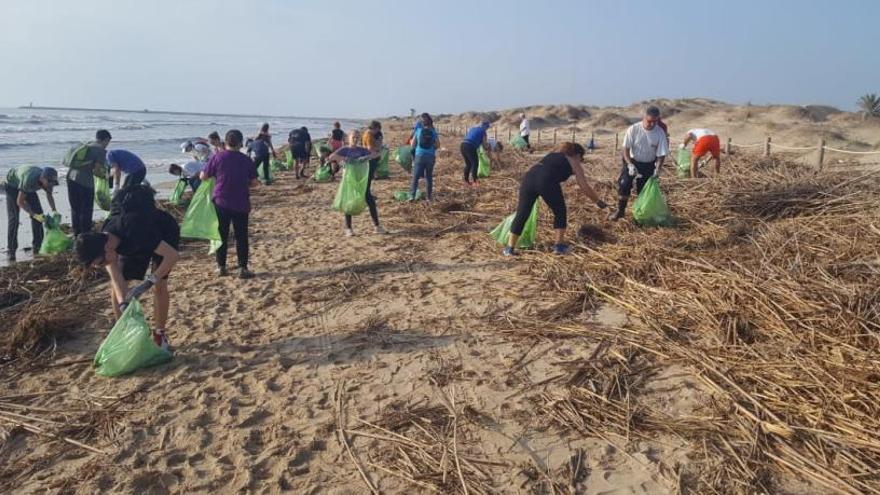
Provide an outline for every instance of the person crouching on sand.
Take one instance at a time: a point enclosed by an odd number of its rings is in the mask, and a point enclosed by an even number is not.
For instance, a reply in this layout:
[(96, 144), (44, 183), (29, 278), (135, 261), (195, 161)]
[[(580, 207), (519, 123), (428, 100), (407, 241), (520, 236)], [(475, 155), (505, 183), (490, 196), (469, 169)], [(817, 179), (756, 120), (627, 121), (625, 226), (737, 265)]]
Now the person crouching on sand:
[[(122, 193), (114, 198), (114, 206), (100, 233), (90, 232), (81, 235), (76, 239), (75, 250), (79, 261), (85, 265), (97, 267), (104, 266), (110, 276), (111, 302), (115, 317), (119, 318), (125, 304), (140, 296), (152, 287), (154, 291), (154, 322), (153, 340), (158, 345), (168, 349), (168, 341), (165, 333), (170, 303), (168, 277), (179, 259), (178, 251), (180, 235), (179, 226), (171, 215), (155, 206), (155, 191), (145, 184), (123, 189)], [(128, 284), (130, 280), (145, 280), (130, 290)], [(149, 265), (152, 273), (144, 279)]]
[(527, 171), (521, 183), (516, 213), (510, 229), (508, 243), (502, 252), (506, 257), (515, 255), (515, 246), (533, 209), (534, 203), (540, 196), (553, 212), (556, 237), (553, 252), (559, 255), (567, 254), (569, 248), (564, 242), (567, 225), (567, 210), (561, 184), (574, 174), (578, 185), (585, 195), (601, 209), (608, 207), (588, 183), (582, 166), (585, 149), (579, 144), (566, 142), (559, 145), (555, 151), (545, 156)]
[[(460, 146), (460, 151), (464, 160), (464, 181), (467, 186), (478, 186), (478, 170), (479, 164), (478, 153), (478, 149), (481, 145), (487, 151), (489, 151), (487, 131), (491, 125), (489, 121), (484, 120), (478, 125), (470, 128), (467, 132)], [(469, 178), (472, 177), (472, 182)]]
[(713, 160), (716, 175), (720, 174), (720, 141), (718, 136), (714, 131), (707, 129), (692, 129), (687, 132), (684, 142), (680, 145), (680, 149), (685, 149), (692, 140), (695, 143), (691, 154), (690, 175), (691, 178), (696, 178), (698, 173), (698, 161), (707, 154), (711, 154)]
[[(385, 230), (380, 224), (375, 198), (371, 193), (371, 187), (378, 163), (377, 159), (381, 153), (377, 151), (372, 152), (366, 148), (358, 146), (361, 136), (359, 131), (353, 130), (349, 137), (349, 146), (343, 147), (332, 153), (327, 160), (345, 163), (347, 164), (355, 161), (364, 160), (369, 160), (369, 169), (365, 194), (365, 198), (374, 226), (374, 232), (377, 234), (384, 234)], [(352, 227), (352, 216), (345, 214), (345, 228), (344, 232), (346, 236), (350, 237), (354, 235)]]

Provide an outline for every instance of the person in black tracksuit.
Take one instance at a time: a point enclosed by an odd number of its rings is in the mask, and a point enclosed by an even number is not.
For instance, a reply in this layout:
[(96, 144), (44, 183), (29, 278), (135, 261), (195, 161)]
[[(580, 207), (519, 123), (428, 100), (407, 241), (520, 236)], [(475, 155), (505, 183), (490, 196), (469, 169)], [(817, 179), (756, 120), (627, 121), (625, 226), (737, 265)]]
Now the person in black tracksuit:
[(602, 210), (607, 207), (588, 183), (582, 166), (585, 151), (582, 145), (566, 142), (557, 147), (556, 151), (547, 155), (527, 171), (521, 183), (516, 213), (510, 229), (508, 243), (503, 252), (505, 256), (515, 255), (515, 246), (532, 211), (535, 202), (540, 196), (550, 208), (554, 215), (554, 228), (556, 232), (556, 241), (553, 248), (555, 254), (566, 254), (569, 248), (564, 242), (564, 237), (567, 226), (567, 210), (561, 184), (574, 174), (581, 190)]

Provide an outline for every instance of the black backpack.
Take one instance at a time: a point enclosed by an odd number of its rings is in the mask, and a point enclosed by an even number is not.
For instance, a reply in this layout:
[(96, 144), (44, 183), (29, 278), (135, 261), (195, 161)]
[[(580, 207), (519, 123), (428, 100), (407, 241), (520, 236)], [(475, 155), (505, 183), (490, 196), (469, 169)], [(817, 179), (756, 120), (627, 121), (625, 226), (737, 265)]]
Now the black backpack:
[(418, 146), (423, 149), (432, 149), (434, 146), (434, 131), (431, 129), (425, 128), (420, 129), (420, 134), (418, 142)]
[(290, 147), (296, 147), (294, 146), (304, 145), (306, 140), (303, 131), (299, 129), (297, 129), (290, 132), (288, 140)]
[(150, 186), (143, 184), (139, 184), (120, 189), (114, 196), (111, 203), (110, 215), (149, 213), (157, 209), (155, 199), (156, 191)]

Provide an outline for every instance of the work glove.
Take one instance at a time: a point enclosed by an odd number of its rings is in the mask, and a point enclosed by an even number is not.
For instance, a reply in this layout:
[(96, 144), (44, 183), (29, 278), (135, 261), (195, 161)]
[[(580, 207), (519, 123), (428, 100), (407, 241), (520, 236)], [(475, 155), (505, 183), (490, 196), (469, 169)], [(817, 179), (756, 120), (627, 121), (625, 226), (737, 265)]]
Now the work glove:
[(45, 216), (42, 214), (35, 214), (31, 217), (35, 220), (41, 223), (44, 223), (45, 221)]
[(596, 205), (599, 209), (606, 209), (608, 205), (603, 201), (601, 200), (597, 202)]
[(158, 278), (154, 274), (150, 274), (144, 281), (133, 288), (129, 291), (120, 307), (120, 311), (124, 311), (132, 300), (137, 299), (151, 288), (158, 282)]
[(678, 148), (681, 150), (685, 149), (685, 147), (684, 143), (680, 143)]
[(634, 177), (637, 175), (637, 171), (636, 167), (632, 163), (628, 163), (627, 168), (628, 166), (628, 173), (630, 177)]

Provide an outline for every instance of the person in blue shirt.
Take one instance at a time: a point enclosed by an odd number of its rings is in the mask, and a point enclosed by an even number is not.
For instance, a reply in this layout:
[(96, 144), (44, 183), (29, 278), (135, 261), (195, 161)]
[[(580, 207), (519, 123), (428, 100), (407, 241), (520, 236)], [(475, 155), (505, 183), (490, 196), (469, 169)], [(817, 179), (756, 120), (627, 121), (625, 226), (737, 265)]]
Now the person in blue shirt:
[(483, 146), (486, 151), (489, 151), (488, 142), (487, 131), (491, 125), (489, 121), (483, 120), (479, 125), (469, 128), (461, 144), (460, 149), (462, 155), (465, 163), (464, 170), (464, 181), (466, 185), (475, 187), (479, 185), (477, 173), (478, 169), (478, 147)]
[[(146, 174), (146, 168), (144, 162), (136, 155), (129, 151), (121, 149), (115, 149), (107, 152), (107, 163), (110, 169), (113, 180), (114, 188), (119, 189), (121, 183), (123, 188), (141, 184), (145, 178)], [(121, 182), (121, 176), (123, 172), (126, 174), (124, 183)]]
[(414, 132), (412, 141), (415, 154), (410, 192), (410, 201), (414, 200), (417, 196), (419, 181), (423, 175), (426, 182), (426, 197), (429, 202), (433, 200), (433, 174), (436, 158), (435, 153), (440, 144), (439, 135), (434, 128), (432, 118), (427, 112), (420, 115), (420, 125)]

